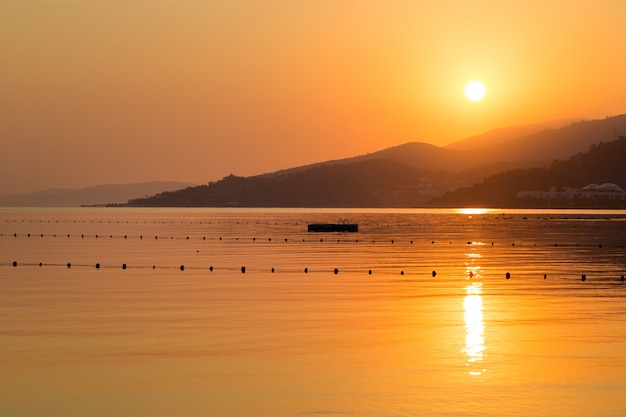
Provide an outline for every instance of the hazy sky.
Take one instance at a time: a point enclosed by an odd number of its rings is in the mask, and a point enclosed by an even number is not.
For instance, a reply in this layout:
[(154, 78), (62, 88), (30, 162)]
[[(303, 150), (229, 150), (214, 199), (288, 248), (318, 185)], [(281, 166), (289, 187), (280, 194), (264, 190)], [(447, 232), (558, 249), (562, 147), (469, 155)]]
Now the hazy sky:
[[(548, 1), (464, 1), (220, 0), (1, 0), (0, 5), (0, 194), (57, 187), (80, 188), (96, 184), (173, 180), (201, 183), (220, 179), (231, 173), (244, 176), (371, 152), (415, 140), (442, 145), (495, 128), (574, 117), (597, 118), (626, 113), (626, 0)], [(464, 97), (464, 86), (473, 79), (483, 80), (488, 92), (483, 100), (473, 103)]]

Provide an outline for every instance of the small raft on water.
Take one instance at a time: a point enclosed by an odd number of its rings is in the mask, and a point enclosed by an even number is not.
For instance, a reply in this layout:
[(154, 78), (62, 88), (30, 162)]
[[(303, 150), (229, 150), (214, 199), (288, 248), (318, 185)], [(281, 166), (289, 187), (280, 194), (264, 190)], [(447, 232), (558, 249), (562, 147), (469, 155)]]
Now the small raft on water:
[(340, 219), (338, 223), (318, 223), (308, 224), (308, 231), (311, 232), (358, 232), (358, 224), (349, 223), (347, 219)]

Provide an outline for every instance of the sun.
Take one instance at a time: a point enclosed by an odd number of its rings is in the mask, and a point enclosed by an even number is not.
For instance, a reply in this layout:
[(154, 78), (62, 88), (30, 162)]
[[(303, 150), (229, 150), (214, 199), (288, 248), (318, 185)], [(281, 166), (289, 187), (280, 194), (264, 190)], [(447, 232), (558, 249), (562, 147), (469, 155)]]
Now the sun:
[(478, 101), (482, 99), (485, 95), (486, 89), (483, 83), (479, 81), (471, 81), (466, 85), (465, 90), (465, 94), (468, 99), (472, 101)]

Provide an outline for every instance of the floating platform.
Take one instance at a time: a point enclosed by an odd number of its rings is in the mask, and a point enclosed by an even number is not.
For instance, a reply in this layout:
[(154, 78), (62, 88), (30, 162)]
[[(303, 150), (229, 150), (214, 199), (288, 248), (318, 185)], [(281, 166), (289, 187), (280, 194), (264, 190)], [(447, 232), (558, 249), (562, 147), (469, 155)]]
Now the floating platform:
[(315, 223), (313, 224), (308, 224), (308, 231), (311, 232), (358, 232), (358, 224), (348, 223)]

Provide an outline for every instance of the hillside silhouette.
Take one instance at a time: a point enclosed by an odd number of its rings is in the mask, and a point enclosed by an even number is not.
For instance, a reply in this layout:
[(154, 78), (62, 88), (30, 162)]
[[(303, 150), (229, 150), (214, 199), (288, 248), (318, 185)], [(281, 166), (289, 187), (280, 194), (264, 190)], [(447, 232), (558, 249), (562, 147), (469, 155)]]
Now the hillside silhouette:
[(495, 129), (480, 135), (461, 140), (443, 147), (421, 142), (410, 142), (368, 154), (339, 160), (335, 160), (282, 170), (264, 175), (270, 176), (295, 172), (318, 166), (342, 164), (374, 159), (390, 159), (423, 170), (444, 170), (452, 172), (460, 172), (479, 169), (492, 174), (486, 167), (491, 166), (498, 170), (514, 168), (545, 165), (556, 159), (565, 159), (578, 153), (587, 151), (591, 145), (604, 141), (610, 141), (626, 134), (626, 115), (620, 115), (598, 120), (578, 121), (559, 128), (549, 128), (541, 129), (539, 125), (534, 125)]
[[(464, 190), (498, 173), (529, 169), (545, 179), (544, 167), (553, 165), (555, 160), (565, 159), (584, 151), (601, 142), (614, 139), (617, 133), (626, 132), (626, 114), (600, 120), (577, 122), (558, 129), (547, 129), (519, 137), (525, 129), (514, 129), (513, 139), (504, 140), (500, 131), (495, 142), (480, 136), (463, 141), (462, 149), (450, 149), (419, 142), (408, 143), (365, 155), (333, 161), (329, 161), (250, 177), (228, 176), (219, 181), (171, 192), (160, 193), (151, 197), (129, 200), (128, 206), (182, 206), (205, 207), (239, 206), (250, 207), (412, 207), (459, 204), (463, 201), (487, 201), (486, 196), (480, 198), (464, 195), (460, 197)], [(502, 190), (494, 189), (495, 195), (503, 195), (504, 189), (517, 187), (519, 181), (512, 176), (507, 179), (512, 182), (509, 187), (502, 185)], [(459, 194), (448, 194), (457, 190)]]
[(622, 137), (611, 142), (592, 145), (588, 152), (578, 154), (566, 160), (552, 162), (549, 167), (513, 170), (491, 176), (481, 182), (470, 187), (464, 187), (430, 201), (426, 205), (445, 207), (473, 206), (486, 207), (540, 207), (553, 206), (584, 208), (600, 207), (615, 208), (626, 208), (626, 202), (582, 199), (576, 200), (550, 201), (519, 198), (517, 194), (521, 191), (546, 191), (551, 187), (563, 187), (582, 188), (591, 183), (614, 183), (622, 186), (626, 185), (626, 170), (624, 166), (624, 155), (626, 155), (626, 138)]
[[(403, 207), (412, 201), (424, 201), (435, 196), (440, 186), (416, 168), (390, 160), (377, 159), (346, 164), (320, 166), (289, 174), (270, 177), (260, 176), (244, 178), (231, 175), (218, 182), (171, 192), (165, 192), (149, 198), (130, 200), (128, 204), (132, 206), (186, 206), (197, 207), (210, 206), (281, 207)], [(445, 181), (450, 174), (442, 173), (439, 181)]]

